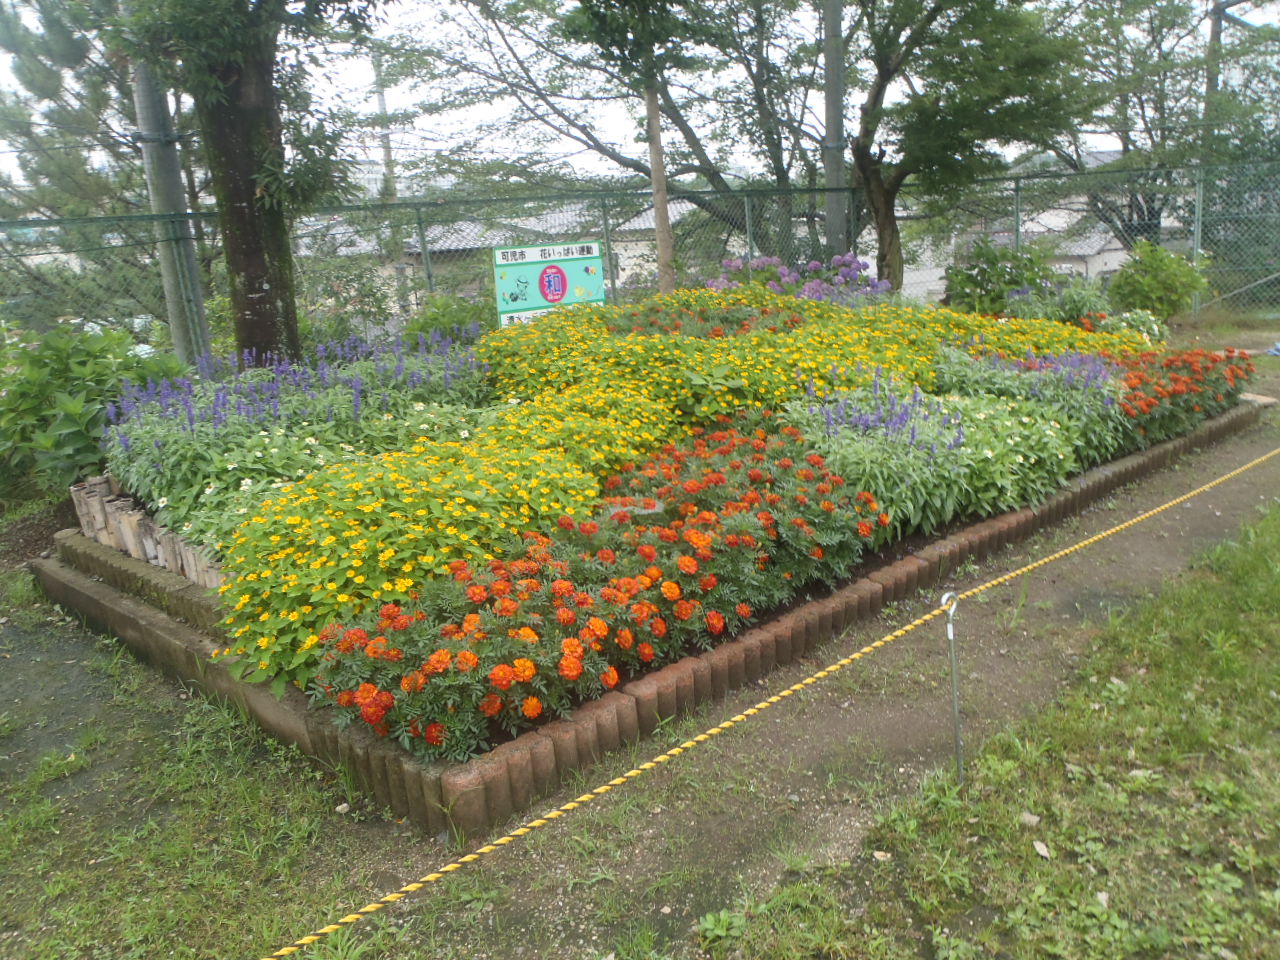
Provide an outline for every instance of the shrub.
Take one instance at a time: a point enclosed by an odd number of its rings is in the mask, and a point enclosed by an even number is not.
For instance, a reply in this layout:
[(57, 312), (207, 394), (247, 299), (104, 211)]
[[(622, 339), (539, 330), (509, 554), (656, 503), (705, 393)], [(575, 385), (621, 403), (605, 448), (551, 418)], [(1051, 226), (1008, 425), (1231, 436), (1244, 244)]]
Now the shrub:
[(1134, 332), (1139, 334), (1150, 344), (1160, 344), (1167, 340), (1168, 334), (1167, 326), (1148, 310), (1137, 309), (1107, 315), (1098, 319), (1093, 325), (1094, 331), (1102, 333), (1121, 333)]
[(3, 387), (0, 391), (0, 464), (8, 481), (16, 485), (28, 480), (44, 491), (63, 487), (101, 469), (102, 453), (100, 446), (107, 419), (108, 404), (128, 381), (144, 381), (178, 375), (184, 367), (170, 355), (140, 356), (131, 338), (123, 332), (60, 325), (37, 339), (25, 339), (19, 334), (8, 334), (0, 352)]
[(1009, 306), (1009, 294), (1024, 294), (1041, 289), (1052, 282), (1054, 274), (1043, 253), (1035, 248), (1018, 251), (1005, 248), (997, 248), (985, 239), (978, 239), (969, 255), (967, 263), (953, 265), (945, 269), (947, 305), (955, 310), (987, 314), (1005, 313)]
[(1011, 316), (1026, 318), (1040, 318), (1059, 322), (1077, 324), (1088, 330), (1097, 330), (1097, 319), (1104, 318), (1110, 306), (1106, 294), (1100, 282), (1085, 277), (1056, 275), (1049, 283), (1010, 292), (1006, 298), (1006, 313)]
[(412, 343), (420, 335), (425, 337), (442, 336), (461, 341), (473, 341), (486, 332), (497, 329), (497, 309), (491, 297), (474, 300), (442, 293), (433, 293), (421, 297), (419, 306), (406, 322), (404, 337)]
[(1195, 294), (1207, 287), (1207, 281), (1201, 270), (1184, 258), (1148, 241), (1140, 240), (1135, 244), (1130, 258), (1112, 278), (1108, 291), (1111, 300), (1121, 311), (1146, 310), (1163, 321), (1186, 311), (1191, 305)]

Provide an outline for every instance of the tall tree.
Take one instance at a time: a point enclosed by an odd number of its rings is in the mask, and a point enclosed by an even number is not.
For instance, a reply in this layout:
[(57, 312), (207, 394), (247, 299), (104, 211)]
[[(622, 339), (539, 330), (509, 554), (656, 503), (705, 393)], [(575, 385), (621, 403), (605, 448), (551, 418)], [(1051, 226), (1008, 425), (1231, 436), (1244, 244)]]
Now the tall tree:
[(1040, 12), (1013, 0), (896, 0), (886, 6), (877, 0), (855, 0), (851, 57), (868, 71), (851, 148), (855, 184), (861, 188), (876, 231), (878, 277), (900, 288), (904, 261), (896, 207), (903, 186), (914, 176), (925, 191), (951, 190), (1004, 166), (998, 147), (1016, 144), (1047, 145), (1051, 138), (1072, 127), (1089, 105), (1073, 72), (1079, 57), (1078, 44), (1069, 36), (1052, 32)]
[(661, 135), (660, 87), (664, 84), (668, 67), (687, 65), (691, 59), (684, 49), (690, 33), (686, 10), (666, 0), (580, 0), (580, 7), (564, 22), (565, 35), (591, 43), (606, 61), (641, 93), (644, 100), (657, 254), (658, 287), (661, 294), (675, 291), (674, 243), (669, 216), (667, 182)]
[[(647, 150), (636, 150), (626, 132), (610, 121), (618, 105), (637, 103), (635, 73), (564, 27), (578, 5), (564, 0), (459, 0), (430, 9), (432, 20), (409, 36), (398, 37), (387, 52), (388, 72), (423, 91), (423, 111), (467, 137), (446, 154), (451, 160), (496, 161), (531, 169), (587, 152), (615, 164), (621, 172), (653, 178)], [(797, 15), (801, 0), (689, 0), (669, 8), (683, 14), (679, 36), (696, 40), (696, 56), (663, 59), (656, 87), (658, 108), (671, 135), (663, 146), (671, 195), (689, 200), (731, 231), (743, 231), (747, 217), (740, 189), (745, 184), (786, 190), (815, 179), (821, 122), (809, 105), (818, 82), (813, 25)], [(787, 254), (792, 216), (782, 209), (766, 216), (758, 205), (753, 230), (759, 250)], [(643, 129), (646, 112), (636, 110), (636, 126)]]
[[(306, 40), (328, 36), (335, 27), (360, 32), (369, 25), (377, 0), (206, 0), (136, 0), (125, 28), (134, 51), (168, 70), (193, 99), (222, 234), (237, 346), (242, 353), (258, 359), (280, 353), (296, 356), (300, 351), (289, 226), (291, 216), (331, 185), (325, 179), (334, 167), (319, 163), (292, 170), (286, 160), (281, 91), (298, 77), (281, 58), (286, 38)], [(293, 149), (330, 157), (337, 142), (321, 128), (310, 141), (292, 141)]]
[[(104, 42), (104, 25), (119, 13), (114, 0), (66, 0), (60, 4), (21, 0), (0, 7), (0, 48), (9, 54), (14, 85), (0, 94), (0, 142), (12, 161), (0, 175), (0, 219), (62, 220), (61, 226), (13, 228), (0, 235), (0, 297), (7, 320), (39, 329), (58, 317), (73, 316), (99, 323), (136, 326), (139, 317), (165, 317), (165, 302), (157, 276), (154, 225), (144, 220), (93, 221), (94, 217), (125, 217), (147, 213), (147, 185), (142, 175), (141, 143), (128, 62), (111, 55)], [(190, 151), (183, 149), (181, 159), (190, 162)]]

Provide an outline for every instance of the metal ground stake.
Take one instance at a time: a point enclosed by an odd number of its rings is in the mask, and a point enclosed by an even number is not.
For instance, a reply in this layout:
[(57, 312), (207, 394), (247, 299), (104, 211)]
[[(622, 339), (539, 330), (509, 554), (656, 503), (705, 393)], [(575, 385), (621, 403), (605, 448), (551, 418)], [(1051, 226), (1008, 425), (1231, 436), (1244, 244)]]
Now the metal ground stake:
[(953, 591), (943, 594), (939, 605), (946, 610), (947, 616), (946, 628), (949, 650), (951, 681), (952, 711), (957, 779), (958, 785), (963, 785), (964, 774), (963, 769), (963, 755), (959, 700), (959, 682), (954, 625), (955, 612), (958, 606), (959, 597)]

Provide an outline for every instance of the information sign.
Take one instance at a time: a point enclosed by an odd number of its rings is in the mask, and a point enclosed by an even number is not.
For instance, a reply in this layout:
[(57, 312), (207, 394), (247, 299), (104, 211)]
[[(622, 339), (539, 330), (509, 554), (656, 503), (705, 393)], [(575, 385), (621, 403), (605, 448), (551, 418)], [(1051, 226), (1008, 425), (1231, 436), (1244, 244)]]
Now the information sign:
[(556, 307), (579, 303), (606, 302), (601, 244), (593, 242), (578, 242), (515, 247), (502, 247), (493, 249), (495, 288), (500, 326), (527, 321), (548, 312)]

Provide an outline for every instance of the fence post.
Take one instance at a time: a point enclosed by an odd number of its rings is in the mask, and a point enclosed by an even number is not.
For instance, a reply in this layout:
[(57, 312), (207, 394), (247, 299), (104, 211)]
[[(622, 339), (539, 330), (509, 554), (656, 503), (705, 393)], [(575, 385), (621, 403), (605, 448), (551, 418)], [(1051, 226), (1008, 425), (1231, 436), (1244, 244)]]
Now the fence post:
[[(1201, 263), (1202, 228), (1203, 220), (1204, 188), (1204, 173), (1203, 166), (1197, 165), (1195, 169), (1195, 184), (1192, 247), (1192, 265), (1198, 269)], [(1201, 294), (1198, 289), (1193, 295), (1192, 312), (1194, 318), (1198, 321), (1201, 309)]]
[(610, 298), (614, 304), (618, 302), (617, 288), (616, 265), (613, 257), (611, 223), (610, 222), (608, 197), (601, 199), (605, 260), (609, 280)]
[(1014, 238), (1013, 247), (1015, 253), (1021, 252), (1022, 240), (1022, 214), (1021, 177), (1014, 177)]
[(421, 207), (415, 205), (416, 231), (429, 294), (434, 292), (434, 280), (430, 255), (426, 240), (426, 236)]
[(747, 244), (746, 270), (748, 283), (751, 279), (751, 262), (754, 258), (754, 242), (752, 216), (752, 206), (750, 194), (744, 194), (744, 216)]

